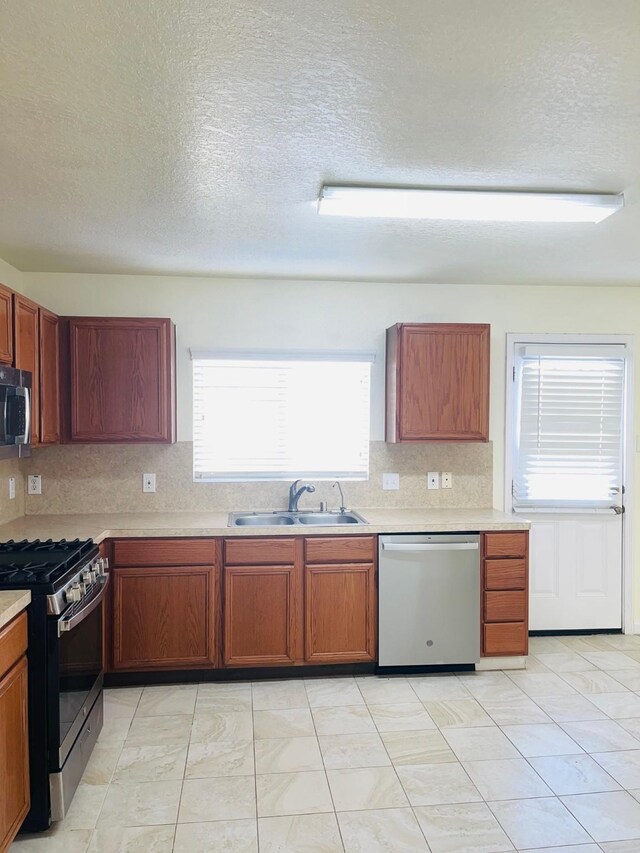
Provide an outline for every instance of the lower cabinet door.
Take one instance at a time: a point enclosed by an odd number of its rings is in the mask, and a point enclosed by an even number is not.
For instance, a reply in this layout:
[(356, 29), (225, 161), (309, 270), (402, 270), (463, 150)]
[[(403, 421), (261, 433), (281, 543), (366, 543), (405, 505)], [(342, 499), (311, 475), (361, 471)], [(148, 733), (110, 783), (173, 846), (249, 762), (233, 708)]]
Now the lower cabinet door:
[(307, 565), (305, 577), (305, 661), (313, 663), (342, 663), (374, 661), (376, 656), (376, 592), (374, 564), (354, 564)]
[(198, 668), (215, 664), (217, 595), (216, 588), (216, 569), (212, 567), (149, 567), (145, 568), (117, 568), (112, 571), (113, 589), (113, 662), (115, 670), (134, 670), (158, 668)]
[(223, 656), (225, 665), (231, 667), (253, 667), (277, 665), (290, 665), (301, 661), (302, 655), (301, 641), (302, 633), (301, 592), (298, 569), (292, 565), (286, 566), (226, 566), (224, 572), (224, 603)]
[(25, 656), (0, 680), (0, 851), (7, 850), (27, 814), (30, 804), (28, 738), (27, 703), (27, 661)]

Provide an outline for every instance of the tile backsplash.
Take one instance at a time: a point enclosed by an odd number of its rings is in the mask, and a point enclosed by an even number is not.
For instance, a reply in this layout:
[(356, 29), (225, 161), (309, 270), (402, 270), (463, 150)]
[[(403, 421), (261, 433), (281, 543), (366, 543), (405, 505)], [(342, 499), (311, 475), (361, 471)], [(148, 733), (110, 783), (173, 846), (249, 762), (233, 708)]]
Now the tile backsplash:
[[(5, 503), (16, 504), (14, 515), (21, 515), (23, 505), (27, 514), (114, 512), (221, 511), (286, 508), (288, 482), (226, 484), (192, 483), (192, 443), (180, 442), (174, 445), (124, 446), (57, 446), (35, 449), (31, 458), (23, 461), (21, 479), (30, 473), (42, 475), (42, 495), (23, 497), (24, 490), (18, 482), (20, 499), (10, 502), (0, 497), (0, 513), (5, 512)], [(370, 479), (365, 482), (344, 481), (345, 503), (350, 507), (492, 507), (493, 451), (491, 443), (400, 445), (372, 442), (370, 450)], [(316, 493), (301, 496), (300, 509), (317, 509), (320, 500), (326, 500), (330, 509), (339, 506), (339, 495), (330, 482), (316, 482)], [(452, 489), (426, 490), (426, 471), (452, 471), (453, 485)], [(382, 472), (395, 472), (400, 474), (400, 490), (382, 490)], [(142, 493), (142, 473), (156, 473), (157, 493)]]
[[(0, 523), (6, 523), (25, 514), (25, 485), (24, 462), (17, 459), (0, 460)], [(9, 477), (14, 477), (16, 481), (16, 499), (9, 499)]]

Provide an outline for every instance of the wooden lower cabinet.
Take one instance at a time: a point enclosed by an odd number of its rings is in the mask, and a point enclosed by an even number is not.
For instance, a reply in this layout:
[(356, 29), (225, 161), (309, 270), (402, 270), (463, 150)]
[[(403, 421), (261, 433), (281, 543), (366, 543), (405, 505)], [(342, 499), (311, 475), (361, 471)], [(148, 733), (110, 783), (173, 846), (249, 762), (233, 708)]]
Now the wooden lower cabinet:
[(481, 570), (482, 588), (482, 603), (481, 654), (486, 657), (497, 656), (520, 656), (528, 654), (528, 557), (529, 535), (527, 531), (505, 532), (486, 532), (481, 536), (482, 564)]
[(24, 612), (0, 631), (0, 853), (8, 850), (30, 807), (28, 735), (28, 700), (26, 647), (27, 629), (27, 618)]
[(305, 661), (311, 663), (337, 663), (374, 661), (376, 657), (376, 627), (377, 615), (376, 600), (375, 567), (374, 563), (355, 564), (306, 565), (305, 570)]
[(300, 662), (302, 658), (302, 628), (300, 566), (293, 565), (224, 566), (223, 656), (225, 667), (252, 667), (290, 665)]
[(218, 609), (217, 578), (218, 569), (212, 566), (114, 568), (112, 572), (113, 650), (113, 670), (136, 670), (210, 667), (216, 665), (216, 616)]

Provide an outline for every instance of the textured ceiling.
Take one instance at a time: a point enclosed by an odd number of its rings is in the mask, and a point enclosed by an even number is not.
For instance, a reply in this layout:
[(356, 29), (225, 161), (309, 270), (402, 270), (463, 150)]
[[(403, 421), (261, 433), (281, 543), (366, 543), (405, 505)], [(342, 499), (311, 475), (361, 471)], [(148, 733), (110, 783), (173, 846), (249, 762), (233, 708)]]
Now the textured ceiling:
[[(636, 0), (356, 0), (2, 0), (0, 14), (0, 257), (26, 271), (179, 273), (440, 282), (640, 283), (640, 1)], [(354, 220), (318, 217), (314, 203), (322, 182), (494, 187), (626, 192), (627, 208), (598, 226)]]

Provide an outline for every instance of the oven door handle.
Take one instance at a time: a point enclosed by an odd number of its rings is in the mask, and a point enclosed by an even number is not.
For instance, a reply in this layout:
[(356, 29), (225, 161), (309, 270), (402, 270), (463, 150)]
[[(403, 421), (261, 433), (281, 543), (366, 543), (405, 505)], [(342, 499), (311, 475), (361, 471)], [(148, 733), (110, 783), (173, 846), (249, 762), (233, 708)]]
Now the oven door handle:
[(68, 632), (72, 630), (97, 608), (102, 601), (104, 597), (106, 589), (109, 583), (109, 574), (100, 577), (100, 587), (81, 610), (74, 614), (68, 619), (64, 619), (64, 612), (58, 621), (58, 636), (65, 632)]

